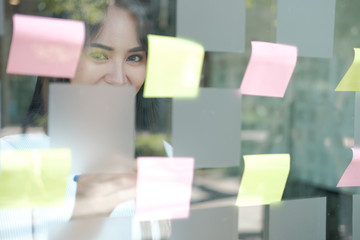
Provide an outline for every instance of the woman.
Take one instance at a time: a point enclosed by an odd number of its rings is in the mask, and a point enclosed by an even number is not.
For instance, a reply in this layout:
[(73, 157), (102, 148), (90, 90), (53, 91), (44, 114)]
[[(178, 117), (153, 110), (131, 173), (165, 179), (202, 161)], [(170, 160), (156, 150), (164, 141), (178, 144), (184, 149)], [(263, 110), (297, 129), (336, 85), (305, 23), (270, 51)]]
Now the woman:
[[(149, 31), (149, 23), (146, 19), (145, 14), (140, 4), (136, 1), (125, 0), (121, 1), (117, 0), (112, 4), (116, 8), (109, 8), (112, 10), (107, 11), (108, 3), (96, 9), (97, 12), (91, 15), (100, 15), (99, 19), (94, 20), (89, 17), (90, 14), (70, 13), (70, 15), (83, 16), (79, 18), (86, 23), (86, 40), (83, 54), (81, 56), (75, 76), (71, 79), (53, 79), (39, 76), (36, 86), (32, 102), (31, 102), (28, 113), (23, 124), (24, 134), (29, 126), (42, 126), (47, 130), (47, 112), (48, 86), (49, 82), (67, 82), (82, 84), (100, 84), (123, 85), (133, 85), (136, 89), (137, 93), (136, 118), (136, 128), (139, 130), (148, 129), (154, 124), (157, 110), (157, 105), (155, 99), (146, 99), (142, 97), (143, 86), (146, 70), (147, 42), (147, 34)], [(118, 18), (115, 16), (123, 16)]]
[[(146, 71), (147, 43), (146, 37), (147, 33), (147, 27), (143, 11), (138, 2), (133, 0), (117, 0), (110, 4), (104, 4), (102, 9), (96, 10), (106, 13), (96, 21), (86, 25), (87, 35), (84, 51), (80, 58), (75, 76), (71, 79), (51, 79), (39, 77), (34, 95), (24, 126), (24, 131), (28, 126), (46, 123), (47, 115), (47, 91), (49, 82), (69, 82), (73, 84), (109, 84), (117, 86), (128, 85), (135, 87), (137, 94), (137, 128), (147, 128), (153, 119), (155, 106), (153, 102), (147, 103), (142, 97), (142, 87), (144, 82)], [(122, 216), (132, 215), (134, 211), (135, 183), (136, 176), (133, 171), (127, 174), (117, 175), (84, 175), (78, 178), (76, 183), (70, 182), (69, 186), (68, 197), (73, 199), (76, 191), (76, 200), (74, 205), (70, 204), (63, 208), (52, 208), (44, 210), (34, 209), (30, 216), (26, 210), (17, 212), (12, 218), (30, 218), (32, 237), (25, 237), (20, 239), (46, 239), (42, 226), (48, 222), (64, 219), (103, 215)], [(155, 222), (151, 223), (144, 223), (139, 227), (135, 227), (134, 234), (143, 237), (159, 239), (162, 232), (168, 232), (169, 226), (167, 222), (162, 223)], [(19, 239), (4, 231), (0, 239)], [(0, 213), (0, 221), (5, 221), (7, 215), (11, 215), (11, 209), (4, 214)], [(86, 24), (88, 19), (83, 15)]]

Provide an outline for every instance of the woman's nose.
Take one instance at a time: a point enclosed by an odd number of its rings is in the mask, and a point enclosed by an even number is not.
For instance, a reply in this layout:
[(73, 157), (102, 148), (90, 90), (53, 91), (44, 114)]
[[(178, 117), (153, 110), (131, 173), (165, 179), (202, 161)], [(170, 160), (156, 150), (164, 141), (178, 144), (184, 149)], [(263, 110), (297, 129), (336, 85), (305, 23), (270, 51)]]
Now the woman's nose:
[(124, 66), (121, 64), (112, 64), (110, 68), (109, 67), (109, 72), (106, 74), (105, 79), (104, 79), (106, 83), (114, 85), (129, 85), (130, 83), (128, 79), (124, 70)]

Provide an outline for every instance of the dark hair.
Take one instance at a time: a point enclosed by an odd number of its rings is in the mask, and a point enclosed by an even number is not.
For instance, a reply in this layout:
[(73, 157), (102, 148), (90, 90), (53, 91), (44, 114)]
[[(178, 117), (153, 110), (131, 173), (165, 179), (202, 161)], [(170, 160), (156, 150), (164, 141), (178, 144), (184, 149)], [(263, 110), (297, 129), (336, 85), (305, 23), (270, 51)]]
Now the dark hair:
[[(103, 24), (107, 14), (107, 9), (111, 6), (115, 6), (124, 9), (130, 13), (133, 17), (136, 23), (137, 28), (137, 32), (139, 39), (139, 41), (143, 48), (147, 51), (148, 44), (147, 43), (147, 35), (150, 31), (150, 22), (147, 18), (144, 9), (138, 0), (101, 0), (97, 7), (94, 11), (96, 11), (98, 17), (95, 19), (89, 17), (87, 13), (80, 11), (85, 8), (80, 8), (77, 19), (84, 21), (86, 25), (86, 32), (87, 34), (86, 39), (89, 40), (93, 39), (98, 34), (101, 32), (102, 24)], [(105, 5), (100, 3), (105, 1)]]
[[(100, 16), (95, 20), (89, 20), (86, 14), (80, 13), (75, 14), (76, 18), (85, 22), (86, 28), (86, 41), (89, 41), (95, 37), (101, 32), (102, 24), (106, 17), (106, 13), (109, 6), (116, 6), (129, 12), (134, 18), (136, 22), (138, 35), (140, 43), (147, 53), (148, 46), (147, 41), (147, 34), (150, 28), (149, 22), (146, 17), (144, 10), (138, 1), (134, 0), (115, 0), (110, 3), (106, 0), (102, 0), (96, 10), (101, 12)], [(59, 83), (70, 83), (70, 79), (61, 78), (39, 77), (38, 76), (33, 97), (22, 125), (22, 131), (24, 134), (29, 126), (42, 126), (47, 133), (48, 94), (49, 84), (54, 82)], [(136, 130), (151, 130), (155, 123), (157, 118), (158, 104), (156, 99), (143, 98), (143, 86), (142, 86), (136, 96)], [(60, 16), (62, 17), (70, 15), (70, 13), (61, 13)]]

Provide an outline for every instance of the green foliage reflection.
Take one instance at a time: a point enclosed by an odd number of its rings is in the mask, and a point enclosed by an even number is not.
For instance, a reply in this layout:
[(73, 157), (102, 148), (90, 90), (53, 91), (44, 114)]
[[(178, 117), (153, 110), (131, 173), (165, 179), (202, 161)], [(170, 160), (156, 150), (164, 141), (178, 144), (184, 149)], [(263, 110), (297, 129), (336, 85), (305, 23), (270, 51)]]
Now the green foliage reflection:
[(106, 7), (110, 4), (111, 0), (51, 0), (38, 0), (38, 7), (40, 11), (49, 16), (53, 16), (58, 17), (71, 19), (84, 21), (92, 25), (99, 23), (103, 18)]

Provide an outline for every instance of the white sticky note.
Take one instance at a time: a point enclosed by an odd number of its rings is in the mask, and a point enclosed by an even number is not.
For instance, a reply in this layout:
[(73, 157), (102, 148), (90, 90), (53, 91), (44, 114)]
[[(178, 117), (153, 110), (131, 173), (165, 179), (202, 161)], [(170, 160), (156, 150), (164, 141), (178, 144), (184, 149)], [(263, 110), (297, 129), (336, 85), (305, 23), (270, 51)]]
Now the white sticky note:
[(175, 157), (195, 157), (195, 168), (205, 168), (238, 166), (240, 164), (241, 130), (241, 94), (235, 89), (226, 89), (202, 88), (199, 93), (199, 97), (195, 99), (173, 99), (172, 123), (173, 143)]
[(146, 221), (166, 219), (185, 218), (189, 215), (191, 192), (193, 178), (194, 160), (193, 158), (176, 158), (154, 157), (140, 157), (137, 159), (138, 169), (136, 203), (136, 215), (137, 219)]
[(283, 201), (279, 203), (270, 206), (269, 223), (267, 227), (269, 231), (269, 236), (268, 240), (290, 240), (288, 239), (297, 240), (326, 240), (326, 197), (320, 198), (299, 199)]
[(336, 0), (278, 0), (277, 4), (278, 8), (277, 25), (277, 42), (287, 44), (298, 46), (298, 56), (311, 57), (331, 58), (333, 55), (334, 33), (335, 15), (335, 10)]
[(107, 85), (53, 84), (51, 84), (49, 98), (49, 126), (50, 146), (59, 148), (60, 146), (72, 149), (73, 157), (72, 174), (91, 173), (112, 173), (131, 172), (134, 166), (135, 126), (135, 89), (130, 86), (123, 86), (119, 87)]
[(202, 44), (206, 51), (225, 52), (243, 52), (245, 44), (245, 0), (195, 0), (178, 0), (176, 8), (177, 13), (176, 26), (177, 36), (187, 38), (198, 42)]

